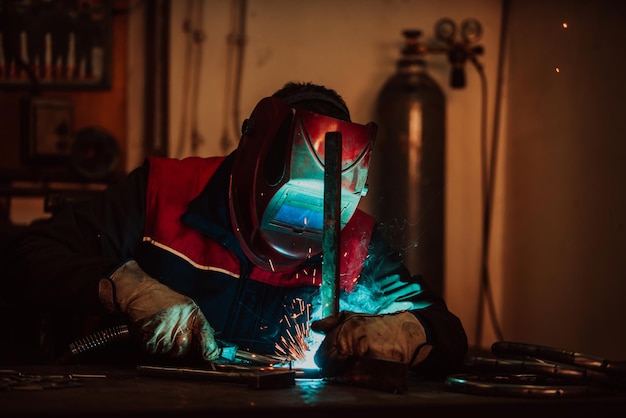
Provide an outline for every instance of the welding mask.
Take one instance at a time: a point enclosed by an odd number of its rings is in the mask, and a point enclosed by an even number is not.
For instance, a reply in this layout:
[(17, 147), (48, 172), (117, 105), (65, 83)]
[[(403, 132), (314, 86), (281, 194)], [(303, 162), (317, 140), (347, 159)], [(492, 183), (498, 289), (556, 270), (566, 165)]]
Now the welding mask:
[(340, 222), (342, 229), (354, 213), (361, 198), (367, 191), (366, 180), (377, 127), (374, 123), (361, 125), (292, 107), (281, 99), (269, 97), (260, 101), (242, 127), (242, 135), (235, 157), (230, 182), (230, 213), (235, 233), (244, 252), (257, 266), (269, 271), (281, 272), (291, 270), (306, 259), (321, 252), (324, 223), (324, 144), (326, 132), (341, 132), (342, 141)]

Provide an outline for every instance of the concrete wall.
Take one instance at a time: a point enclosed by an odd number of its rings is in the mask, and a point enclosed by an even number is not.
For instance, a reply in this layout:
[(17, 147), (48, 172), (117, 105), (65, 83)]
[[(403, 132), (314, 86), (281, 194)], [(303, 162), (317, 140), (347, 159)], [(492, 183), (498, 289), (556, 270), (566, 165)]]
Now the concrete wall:
[(563, 346), (616, 359), (626, 359), (626, 326), (624, 322), (624, 297), (626, 293), (626, 265), (622, 260), (626, 248), (623, 237), (626, 212), (626, 170), (623, 163), (626, 157), (626, 142), (624, 138), (625, 97), (623, 41), (626, 37), (622, 19), (626, 16), (626, 3), (617, 0), (589, 1), (520, 1), (511, 2), (510, 36), (505, 87), (506, 108), (502, 139), (506, 148), (502, 154), (502, 218), (501, 253), (494, 262), (498, 263), (503, 326), (509, 339)]

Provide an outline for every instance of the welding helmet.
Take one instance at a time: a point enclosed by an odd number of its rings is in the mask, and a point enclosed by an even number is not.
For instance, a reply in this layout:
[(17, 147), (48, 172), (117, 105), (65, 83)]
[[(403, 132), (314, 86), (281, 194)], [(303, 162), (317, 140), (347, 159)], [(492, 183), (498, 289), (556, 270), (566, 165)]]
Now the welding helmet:
[(231, 219), (235, 233), (246, 256), (264, 270), (278, 272), (289, 271), (308, 258), (322, 252), (324, 196), (324, 144), (326, 132), (341, 132), (342, 143), (340, 223), (343, 228), (354, 213), (361, 198), (367, 192), (366, 179), (377, 126), (373, 123), (362, 125), (315, 113), (292, 106), (282, 99), (268, 96), (260, 101), (242, 127), (242, 136), (235, 154), (230, 183), (229, 202)]

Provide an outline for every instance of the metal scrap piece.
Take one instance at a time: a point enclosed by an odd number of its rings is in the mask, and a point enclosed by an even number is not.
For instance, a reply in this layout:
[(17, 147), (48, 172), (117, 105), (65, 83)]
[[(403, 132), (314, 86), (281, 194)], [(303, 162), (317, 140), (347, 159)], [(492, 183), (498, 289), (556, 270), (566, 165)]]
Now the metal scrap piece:
[(168, 377), (187, 378), (228, 383), (247, 384), (249, 388), (258, 389), (282, 388), (295, 385), (295, 371), (257, 368), (251, 368), (247, 369), (241, 366), (231, 368), (224, 365), (217, 367), (221, 370), (211, 370), (196, 368), (161, 366), (153, 366), (139, 365), (136, 370), (141, 374), (147, 376)]
[(0, 373), (0, 390), (7, 391), (28, 391), (50, 389), (60, 389), (81, 386), (81, 383), (71, 376), (61, 375), (43, 375), (25, 374), (20, 372), (3, 370)]

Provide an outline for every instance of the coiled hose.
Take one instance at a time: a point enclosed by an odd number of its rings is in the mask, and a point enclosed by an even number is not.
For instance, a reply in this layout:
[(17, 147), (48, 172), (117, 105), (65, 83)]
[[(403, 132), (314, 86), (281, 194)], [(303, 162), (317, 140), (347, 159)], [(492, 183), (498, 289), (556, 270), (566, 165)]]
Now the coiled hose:
[(127, 324), (122, 324), (103, 329), (95, 332), (77, 340), (69, 344), (70, 351), (74, 356), (103, 346), (112, 342), (129, 339), (130, 337), (130, 330)]
[(69, 349), (58, 358), (56, 359), (55, 364), (66, 364), (74, 360), (78, 355), (107, 345), (113, 342), (131, 339), (131, 331), (128, 325), (124, 324), (121, 324), (102, 329), (92, 333), (70, 343), (69, 345)]

